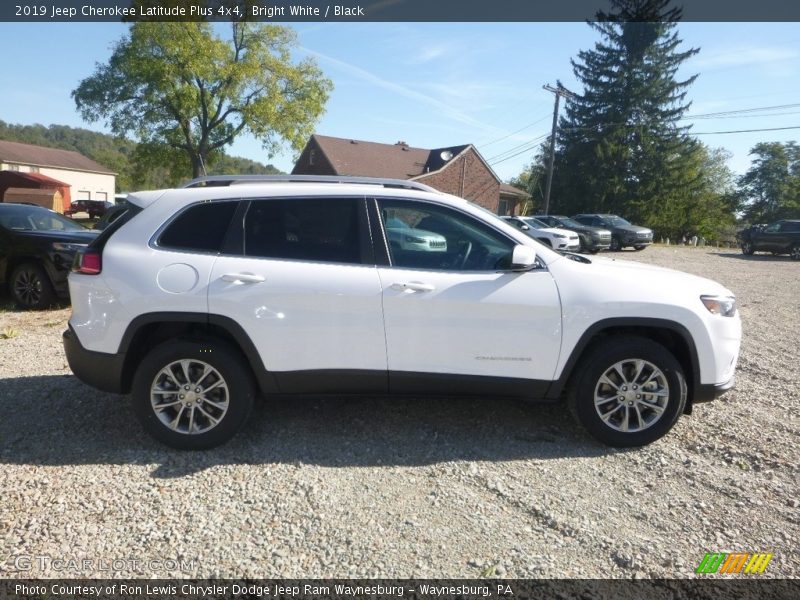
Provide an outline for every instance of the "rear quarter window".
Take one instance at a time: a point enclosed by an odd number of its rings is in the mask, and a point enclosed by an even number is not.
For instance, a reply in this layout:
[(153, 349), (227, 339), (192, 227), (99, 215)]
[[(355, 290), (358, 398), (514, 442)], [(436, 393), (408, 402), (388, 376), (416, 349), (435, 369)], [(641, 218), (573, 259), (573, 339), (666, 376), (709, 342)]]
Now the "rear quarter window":
[(216, 253), (220, 251), (232, 219), (238, 205), (238, 201), (204, 203), (191, 206), (178, 215), (164, 230), (158, 239), (158, 246), (164, 248), (197, 252), (209, 252)]

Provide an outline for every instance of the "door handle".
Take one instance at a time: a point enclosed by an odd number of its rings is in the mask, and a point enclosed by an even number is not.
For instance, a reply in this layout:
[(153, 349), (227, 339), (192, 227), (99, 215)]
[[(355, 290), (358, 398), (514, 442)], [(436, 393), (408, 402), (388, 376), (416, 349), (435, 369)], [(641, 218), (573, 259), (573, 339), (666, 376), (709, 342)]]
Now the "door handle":
[(265, 277), (249, 273), (228, 273), (221, 276), (223, 281), (235, 283), (259, 283), (265, 281)]
[(403, 291), (417, 291), (422, 292), (431, 291), (435, 290), (435, 286), (431, 284), (420, 282), (404, 282), (400, 283), (394, 283), (390, 286), (392, 290)]

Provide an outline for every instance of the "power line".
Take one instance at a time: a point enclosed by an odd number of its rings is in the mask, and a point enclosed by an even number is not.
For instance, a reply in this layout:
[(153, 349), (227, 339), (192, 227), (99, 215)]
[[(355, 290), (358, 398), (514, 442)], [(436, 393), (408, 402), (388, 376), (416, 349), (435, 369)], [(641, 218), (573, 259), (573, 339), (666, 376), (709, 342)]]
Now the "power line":
[(770, 110), (782, 110), (800, 107), (800, 103), (796, 103), (792, 104), (778, 105), (762, 107), (756, 107), (745, 109), (740, 109), (692, 115), (688, 115), (679, 119), (680, 120), (700, 119), (716, 117), (726, 115), (733, 115)]
[[(547, 133), (543, 133), (543, 134), (524, 143), (509, 149), (497, 155), (485, 160), (490, 164), (497, 164), (526, 152), (529, 150), (533, 150), (542, 140), (546, 139), (548, 135)], [(514, 153), (509, 156), (506, 156), (510, 153)], [(517, 152), (514, 150), (520, 150)]]
[(506, 139), (537, 124), (542, 121), (546, 119), (550, 116), (548, 112), (541, 118), (535, 121), (524, 126), (519, 129), (508, 134), (504, 136), (480, 145), (479, 144), (479, 148), (484, 148), (488, 146), (496, 143)]
[(754, 132), (777, 131), (787, 130), (800, 129), (800, 125), (796, 126), (792, 126), (772, 128), (751, 129), (741, 130), (724, 131), (710, 132), (693, 132), (689, 135), (713, 135), (724, 134), (747, 133)]

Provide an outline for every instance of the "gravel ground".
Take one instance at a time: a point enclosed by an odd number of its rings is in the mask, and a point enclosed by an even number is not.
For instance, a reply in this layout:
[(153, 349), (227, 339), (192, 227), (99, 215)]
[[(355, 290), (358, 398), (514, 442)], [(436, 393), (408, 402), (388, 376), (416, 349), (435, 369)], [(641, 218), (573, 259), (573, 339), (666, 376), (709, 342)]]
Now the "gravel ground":
[[(677, 268), (719, 280), (738, 294), (745, 331), (736, 388), (717, 402), (699, 406), (665, 438), (644, 449), (621, 451), (602, 447), (580, 432), (562, 406), (536, 406), (504, 401), (350, 399), (273, 401), (258, 409), (247, 428), (227, 446), (204, 453), (181, 453), (164, 448), (142, 433), (126, 398), (93, 391), (70, 375), (59, 340), (70, 310), (18, 314), (5, 303), (0, 322), (0, 360), (0, 576), (370, 577), (690, 577), (706, 551), (773, 552), (766, 576), (800, 577), (800, 489), (800, 407), (800, 264), (767, 256), (743, 257), (733, 250), (654, 247), (639, 253), (624, 252), (624, 258)], [(16, 571), (28, 555), (95, 562), (66, 565), (65, 571), (33, 559), (31, 571)]]

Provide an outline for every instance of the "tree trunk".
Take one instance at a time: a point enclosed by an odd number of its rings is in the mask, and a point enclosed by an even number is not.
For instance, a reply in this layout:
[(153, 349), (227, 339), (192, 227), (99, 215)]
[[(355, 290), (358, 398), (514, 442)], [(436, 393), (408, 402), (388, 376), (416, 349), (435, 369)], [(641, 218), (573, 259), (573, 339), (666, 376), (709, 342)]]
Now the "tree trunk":
[(203, 158), (197, 153), (190, 156), (191, 160), (192, 170), (192, 177), (195, 178), (206, 175), (204, 167), (205, 162)]

